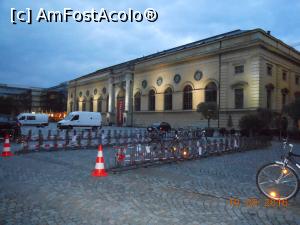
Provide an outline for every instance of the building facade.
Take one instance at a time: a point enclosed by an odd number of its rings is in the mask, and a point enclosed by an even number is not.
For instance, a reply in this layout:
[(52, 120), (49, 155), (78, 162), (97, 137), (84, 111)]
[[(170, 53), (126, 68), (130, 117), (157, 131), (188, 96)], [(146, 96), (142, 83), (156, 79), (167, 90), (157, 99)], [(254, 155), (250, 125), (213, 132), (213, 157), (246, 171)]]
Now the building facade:
[(0, 105), (0, 113), (4, 114), (8, 114), (14, 116), (22, 112), (26, 112), (47, 113), (51, 116), (56, 117), (60, 116), (62, 118), (66, 114), (67, 98), (67, 87), (69, 83), (65, 82), (55, 86), (48, 88), (29, 87), (27, 86), (16, 85), (0, 84), (0, 96), (1, 100)]
[(196, 111), (198, 103), (205, 102), (215, 102), (219, 107), (218, 118), (212, 122), (212, 127), (227, 127), (229, 118), (231, 118), (234, 127), (238, 127), (238, 121), (242, 116), (259, 108), (267, 108), (280, 113), (283, 106), (293, 101), (300, 96), (300, 53), (293, 48), (260, 29), (243, 31), (237, 30), (188, 44), (110, 67), (102, 69), (70, 81), (68, 88), (68, 111), (97, 111), (102, 113), (104, 122), (123, 126), (146, 126), (154, 122), (163, 121), (169, 122), (173, 127), (198, 126), (205, 127), (208, 122)]

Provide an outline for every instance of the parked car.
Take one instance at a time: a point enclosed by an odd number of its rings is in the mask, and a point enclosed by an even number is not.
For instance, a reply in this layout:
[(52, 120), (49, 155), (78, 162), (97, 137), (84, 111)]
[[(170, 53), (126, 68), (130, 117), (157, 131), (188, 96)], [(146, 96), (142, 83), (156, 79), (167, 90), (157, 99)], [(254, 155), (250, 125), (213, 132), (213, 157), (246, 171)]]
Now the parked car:
[(16, 139), (21, 136), (21, 132), (20, 125), (17, 120), (10, 117), (0, 117), (0, 138), (3, 139), (5, 135), (5, 134), (9, 134), (11, 138)]
[(23, 127), (23, 125), (40, 126), (48, 126), (49, 122), (49, 118), (47, 114), (43, 114), (27, 113), (20, 113), (17, 118), (19, 122)]
[(147, 128), (148, 132), (157, 131), (163, 132), (167, 132), (171, 130), (171, 127), (169, 123), (165, 122), (156, 122), (158, 123), (154, 123)]
[(97, 112), (75, 111), (76, 112), (71, 112), (62, 120), (57, 123), (57, 127), (61, 129), (62, 129), (66, 128), (71, 129), (74, 127), (84, 127), (101, 128), (102, 126), (102, 120), (101, 113)]

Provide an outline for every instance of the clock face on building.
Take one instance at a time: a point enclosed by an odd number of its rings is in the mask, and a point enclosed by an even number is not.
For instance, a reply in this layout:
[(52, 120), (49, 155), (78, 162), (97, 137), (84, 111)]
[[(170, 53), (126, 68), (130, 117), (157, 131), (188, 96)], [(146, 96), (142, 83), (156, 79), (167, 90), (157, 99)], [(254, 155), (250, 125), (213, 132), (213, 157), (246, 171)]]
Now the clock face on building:
[(203, 75), (202, 71), (198, 71), (200, 70), (196, 71), (194, 75), (194, 79), (197, 81), (201, 80)]
[(174, 81), (177, 85), (181, 80), (181, 76), (178, 74), (177, 73), (174, 77)]
[(156, 82), (159, 87), (162, 83), (163, 82), (163, 78), (161, 77), (160, 76), (157, 80), (157, 82)]
[(147, 86), (147, 82), (148, 81), (144, 80), (142, 82), (142, 87), (145, 89)]
[(98, 94), (97, 93), (97, 89), (94, 89), (94, 95)]

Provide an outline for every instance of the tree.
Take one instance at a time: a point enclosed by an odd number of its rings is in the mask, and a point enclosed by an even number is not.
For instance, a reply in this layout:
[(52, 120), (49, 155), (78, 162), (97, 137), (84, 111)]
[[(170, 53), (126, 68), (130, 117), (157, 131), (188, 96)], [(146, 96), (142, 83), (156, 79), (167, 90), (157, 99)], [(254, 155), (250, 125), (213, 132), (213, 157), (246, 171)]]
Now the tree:
[(240, 129), (245, 130), (249, 130), (250, 134), (250, 136), (252, 136), (257, 132), (261, 130), (264, 126), (264, 123), (263, 123), (261, 118), (257, 115), (259, 114), (249, 114), (245, 115), (240, 119), (239, 124)]
[(257, 114), (259, 118), (263, 124), (262, 123), (262, 127), (268, 129), (273, 119), (274, 115), (274, 114), (271, 110), (264, 108), (258, 108), (257, 110)]
[(201, 113), (202, 114), (204, 118), (208, 120), (208, 129), (210, 126), (210, 121), (211, 119), (215, 119), (217, 116), (218, 111), (217, 106), (218, 105), (214, 102), (203, 102), (197, 105), (197, 112)]
[(294, 121), (294, 122), (297, 127), (298, 120), (300, 120), (300, 101), (298, 98), (297, 100), (289, 104), (283, 108), (283, 111), (289, 115)]

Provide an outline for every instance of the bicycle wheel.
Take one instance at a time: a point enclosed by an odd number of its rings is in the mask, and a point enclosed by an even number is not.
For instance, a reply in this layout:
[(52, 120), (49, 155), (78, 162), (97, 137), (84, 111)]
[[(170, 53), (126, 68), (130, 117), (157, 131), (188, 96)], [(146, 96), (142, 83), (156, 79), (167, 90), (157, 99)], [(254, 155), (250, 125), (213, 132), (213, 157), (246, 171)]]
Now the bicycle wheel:
[(299, 181), (298, 177), (293, 168), (289, 166), (284, 167), (284, 165), (280, 163), (271, 163), (265, 165), (261, 167), (257, 173), (256, 177), (256, 181), (258, 188), (262, 194), (269, 198), (276, 200), (287, 200), (295, 196), (298, 191), (299, 187)]

